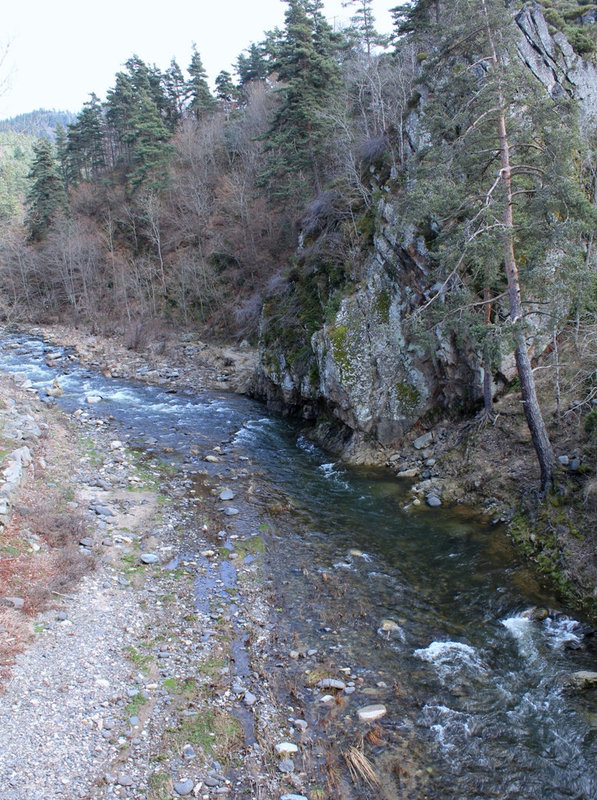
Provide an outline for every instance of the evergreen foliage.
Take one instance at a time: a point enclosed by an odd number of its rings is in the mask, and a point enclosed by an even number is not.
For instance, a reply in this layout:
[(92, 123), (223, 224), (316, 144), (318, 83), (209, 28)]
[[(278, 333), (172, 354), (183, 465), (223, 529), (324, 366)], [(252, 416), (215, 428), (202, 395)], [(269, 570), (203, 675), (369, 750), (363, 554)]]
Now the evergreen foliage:
[(207, 114), (215, 109), (216, 102), (210, 90), (207, 80), (207, 74), (205, 70), (200, 56), (194, 45), (193, 48), (193, 54), (188, 70), (190, 77), (186, 85), (188, 108), (193, 115), (198, 119)]
[(280, 92), (281, 102), (272, 119), (266, 140), (267, 163), (262, 178), (271, 199), (292, 195), (304, 198), (307, 191), (319, 193), (323, 188), (324, 166), (329, 151), (331, 126), (322, 113), (340, 84), (339, 66), (334, 57), (338, 42), (321, 12), (321, 3), (308, 0), (284, 0), (287, 4), (285, 34), (273, 66), (281, 84)]
[(34, 160), (28, 178), (32, 182), (26, 198), (27, 210), (25, 224), (31, 240), (37, 242), (45, 238), (53, 222), (61, 212), (66, 210), (67, 198), (63, 182), (58, 170), (53, 145), (45, 139), (39, 139), (34, 148)]

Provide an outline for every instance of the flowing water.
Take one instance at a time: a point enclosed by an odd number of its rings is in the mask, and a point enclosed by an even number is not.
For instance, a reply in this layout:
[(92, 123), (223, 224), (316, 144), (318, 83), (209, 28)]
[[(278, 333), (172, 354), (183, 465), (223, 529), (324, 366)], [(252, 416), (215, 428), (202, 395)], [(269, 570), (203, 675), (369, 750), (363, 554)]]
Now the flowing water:
[[(267, 563), (279, 612), (280, 652), (286, 657), (290, 648), (313, 656), (292, 661), (296, 679), (294, 690), (283, 689), (295, 715), (307, 718), (313, 730), (329, 732), (343, 747), (371, 728), (358, 723), (354, 711), (362, 705), (383, 703), (389, 711), (369, 741), (369, 756), (384, 776), (382, 786), (355, 796), (398, 798), (556, 800), (595, 800), (597, 796), (597, 699), (594, 692), (576, 693), (567, 688), (567, 676), (578, 670), (597, 670), (597, 652), (590, 628), (560, 609), (541, 621), (524, 612), (535, 605), (555, 607), (524, 568), (518, 565), (502, 531), (482, 525), (473, 516), (444, 509), (405, 511), (409, 491), (384, 471), (345, 468), (303, 438), (291, 424), (268, 415), (261, 405), (231, 394), (178, 392), (115, 379), (84, 369), (64, 351), (23, 335), (5, 335), (0, 343), (3, 370), (24, 373), (40, 391), (58, 376), (65, 393), (57, 402), (71, 412), (79, 409), (110, 417), (135, 444), (177, 463), (188, 473), (200, 468), (199, 455), (216, 446), (249, 464), (270, 520)], [(304, 682), (305, 670), (313, 667), (313, 661), (344, 677), (354, 691), (344, 703), (323, 704), (320, 691)], [(90, 408), (85, 395), (98, 395), (102, 401)], [(273, 658), (272, 681), (277, 675)]]

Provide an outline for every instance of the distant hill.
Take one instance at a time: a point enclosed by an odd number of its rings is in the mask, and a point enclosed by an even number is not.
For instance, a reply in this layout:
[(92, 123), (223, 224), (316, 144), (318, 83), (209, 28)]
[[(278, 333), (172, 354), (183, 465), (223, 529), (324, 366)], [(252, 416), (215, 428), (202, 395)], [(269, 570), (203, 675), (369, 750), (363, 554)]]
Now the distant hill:
[(69, 124), (76, 120), (77, 115), (74, 112), (39, 109), (34, 111), (18, 115), (12, 118), (0, 121), (0, 132), (14, 132), (21, 133), (38, 138), (42, 137), (54, 140), (57, 126), (61, 125), (65, 128)]

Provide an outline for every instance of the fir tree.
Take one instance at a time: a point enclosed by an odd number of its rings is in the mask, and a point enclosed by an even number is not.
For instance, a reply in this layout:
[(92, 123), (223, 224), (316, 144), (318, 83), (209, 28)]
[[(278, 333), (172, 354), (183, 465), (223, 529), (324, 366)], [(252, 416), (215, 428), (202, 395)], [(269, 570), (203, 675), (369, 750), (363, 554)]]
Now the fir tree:
[[(422, 105), (422, 121), (429, 137), (428, 146), (421, 150), (413, 184), (405, 206), (419, 223), (431, 230), (430, 247), (442, 287), (434, 298), (445, 320), (450, 308), (462, 322), (458, 336), (477, 337), (482, 350), (494, 332), (513, 341), (525, 415), (540, 465), (542, 490), (546, 490), (552, 479), (553, 455), (536, 395), (525, 335), (526, 302), (539, 293), (546, 299), (551, 285), (562, 301), (563, 274), (582, 262), (580, 233), (590, 214), (574, 179), (574, 136), (561, 137), (562, 118), (570, 131), (574, 131), (574, 112), (565, 101), (554, 101), (522, 65), (516, 53), (517, 32), (510, 12), (500, 0), (480, 0), (473, 16), (468, 0), (455, 0), (448, 6), (423, 1), (409, 8), (409, 27), (415, 37), (426, 36), (427, 51), (422, 78), (427, 99)], [(501, 315), (508, 315), (507, 324), (500, 323)], [(483, 313), (476, 323), (474, 309)]]
[(306, 186), (312, 191), (320, 192), (323, 184), (324, 165), (329, 144), (330, 123), (326, 121), (322, 113), (330, 97), (339, 85), (339, 68), (335, 57), (335, 41), (330, 27), (321, 13), (321, 3), (308, 0), (284, 0), (287, 4), (285, 33), (274, 67), (283, 86), (280, 92), (281, 100), (266, 137), (267, 165), (262, 177), (271, 195), (287, 196), (298, 191), (303, 194)]
[(25, 219), (25, 225), (32, 241), (40, 241), (45, 238), (52, 223), (56, 218), (58, 214), (65, 211), (67, 206), (67, 197), (64, 185), (57, 166), (53, 145), (47, 139), (40, 139), (34, 148), (34, 159), (29, 176), (31, 183), (26, 199), (27, 212)]
[(207, 74), (205, 70), (200, 56), (194, 44), (191, 62), (188, 68), (188, 72), (190, 77), (186, 85), (187, 98), (189, 111), (198, 119), (204, 116), (214, 110), (216, 105), (215, 99), (211, 93), (207, 80)]

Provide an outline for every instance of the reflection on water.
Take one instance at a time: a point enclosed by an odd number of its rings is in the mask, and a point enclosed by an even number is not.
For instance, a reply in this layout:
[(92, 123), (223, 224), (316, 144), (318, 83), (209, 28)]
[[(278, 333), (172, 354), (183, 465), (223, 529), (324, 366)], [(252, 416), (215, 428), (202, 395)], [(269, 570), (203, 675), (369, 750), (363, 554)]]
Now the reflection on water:
[[(295, 712), (334, 735), (338, 742), (353, 743), (359, 731), (354, 709), (372, 703), (382, 703), (389, 709), (367, 751), (384, 778), (381, 790), (360, 796), (406, 797), (469, 800), (491, 797), (542, 800), (597, 799), (595, 768), (597, 749), (595, 696), (574, 694), (565, 687), (569, 673), (597, 667), (586, 628), (566, 613), (552, 613), (542, 621), (524, 613), (533, 605), (552, 605), (526, 570), (517, 565), (503, 532), (482, 525), (468, 513), (434, 509), (404, 512), (409, 490), (381, 470), (347, 469), (298, 434), (292, 424), (266, 416), (261, 405), (233, 395), (174, 393), (125, 381), (108, 379), (78, 366), (54, 347), (50, 367), (45, 363), (48, 347), (25, 337), (6, 337), (1, 349), (4, 370), (24, 372), (40, 390), (58, 375), (65, 392), (58, 401), (67, 409), (112, 416), (133, 441), (157, 451), (167, 446), (169, 457), (192, 468), (207, 450), (219, 444), (224, 454), (246, 458), (264, 496), (278, 494), (290, 512), (272, 519), (269, 558), (280, 609), (281, 646), (305, 655), (294, 663), (295, 688), (291, 699)], [(327, 707), (307, 677), (320, 667), (346, 679), (352, 692), (340, 702)], [(103, 398), (93, 409), (84, 404), (87, 393)]]

